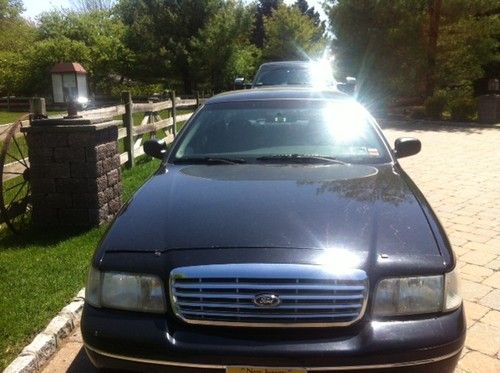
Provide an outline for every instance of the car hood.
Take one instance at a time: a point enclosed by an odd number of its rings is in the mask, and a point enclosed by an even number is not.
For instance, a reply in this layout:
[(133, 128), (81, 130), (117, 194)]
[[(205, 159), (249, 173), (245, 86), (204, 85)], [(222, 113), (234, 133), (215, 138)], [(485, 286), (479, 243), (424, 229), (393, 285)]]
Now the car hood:
[(176, 249), (231, 248), (303, 248), (319, 249), (343, 259), (357, 261), (354, 266), (361, 267), (374, 260), (423, 265), (427, 259), (442, 265), (443, 261), (434, 237), (421, 207), (409, 185), (393, 165), (372, 166), (366, 165), (301, 165), (249, 164), (245, 165), (171, 165), (162, 169), (143, 186), (116, 219), (101, 244), (101, 250), (109, 252), (166, 251)]

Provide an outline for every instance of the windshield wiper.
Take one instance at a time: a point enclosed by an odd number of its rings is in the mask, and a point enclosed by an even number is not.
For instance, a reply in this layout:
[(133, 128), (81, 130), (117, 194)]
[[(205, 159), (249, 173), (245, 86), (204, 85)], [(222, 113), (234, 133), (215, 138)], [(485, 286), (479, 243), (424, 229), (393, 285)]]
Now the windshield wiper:
[(234, 158), (214, 157), (183, 157), (174, 159), (173, 163), (190, 163), (211, 164), (239, 164), (246, 163), (246, 160), (239, 158)]
[(264, 156), (256, 158), (258, 161), (267, 162), (285, 162), (308, 163), (333, 163), (337, 164), (348, 165), (349, 163), (339, 160), (333, 157), (327, 156), (312, 155), (290, 154), (282, 154), (280, 155)]

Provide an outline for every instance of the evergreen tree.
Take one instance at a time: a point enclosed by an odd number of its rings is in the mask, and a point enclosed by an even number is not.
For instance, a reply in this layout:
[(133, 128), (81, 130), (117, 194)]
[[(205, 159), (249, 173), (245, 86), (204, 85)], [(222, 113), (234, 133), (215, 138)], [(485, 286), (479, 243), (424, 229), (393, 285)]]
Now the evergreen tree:
[(265, 42), (264, 41), (263, 55), (266, 60), (306, 60), (310, 58), (321, 57), (326, 46), (326, 40), (322, 35), (322, 30), (315, 26), (314, 22), (307, 16), (303, 14), (295, 7), (289, 7), (285, 5), (280, 5), (271, 15), (264, 18)]

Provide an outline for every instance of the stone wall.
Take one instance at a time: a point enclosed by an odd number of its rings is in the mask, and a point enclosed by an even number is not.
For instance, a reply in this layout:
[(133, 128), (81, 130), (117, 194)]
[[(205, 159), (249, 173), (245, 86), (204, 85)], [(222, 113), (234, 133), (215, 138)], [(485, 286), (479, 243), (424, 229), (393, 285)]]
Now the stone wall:
[(102, 123), (92, 123), (92, 121), (79, 120), (76, 124), (67, 124), (68, 120), (41, 120), (33, 122), (32, 126), (26, 129), (31, 168), (30, 173), (33, 201), (33, 220), (36, 225), (49, 226), (94, 226), (110, 220), (119, 211), (122, 201), (121, 197), (122, 193), (120, 163), (117, 143), (118, 129), (112, 122)]

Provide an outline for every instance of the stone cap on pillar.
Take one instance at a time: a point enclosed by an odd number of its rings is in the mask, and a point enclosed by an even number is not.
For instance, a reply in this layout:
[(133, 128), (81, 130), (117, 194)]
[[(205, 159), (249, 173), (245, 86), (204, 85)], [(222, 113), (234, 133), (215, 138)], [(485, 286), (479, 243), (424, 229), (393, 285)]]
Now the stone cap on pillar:
[[(73, 119), (61, 118), (49, 118), (47, 119), (38, 119), (32, 120), (31, 125), (32, 127), (59, 126), (64, 127), (71, 126), (75, 131), (75, 126), (82, 126), (87, 127), (93, 125), (100, 125), (104, 124), (108, 126), (118, 125), (122, 121), (115, 121), (110, 118), (77, 118)], [(104, 126), (99, 128), (105, 128)]]

